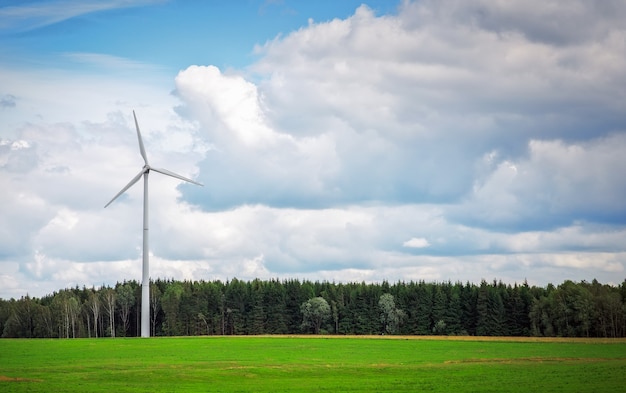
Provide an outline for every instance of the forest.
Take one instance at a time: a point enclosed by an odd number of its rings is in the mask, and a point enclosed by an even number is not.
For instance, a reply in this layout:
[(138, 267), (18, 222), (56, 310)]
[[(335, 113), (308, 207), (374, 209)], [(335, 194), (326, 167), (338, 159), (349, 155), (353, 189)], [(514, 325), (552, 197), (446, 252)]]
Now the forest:
[[(416, 282), (345, 283), (301, 281), (296, 279), (243, 281), (236, 279), (225, 281), (190, 281), (158, 280), (151, 282), (150, 303), (150, 333), (154, 336), (223, 335), (295, 334), (377, 335), (382, 334), (417, 335), (536, 336), (589, 337), (624, 337), (626, 333), (626, 280), (617, 286), (585, 281), (579, 282), (565, 281), (557, 286), (550, 284), (545, 287), (530, 286), (526, 282), (514, 285), (483, 281), (479, 284), (442, 282), (438, 283)], [(141, 287), (137, 281), (125, 281), (112, 287), (63, 289), (41, 298), (0, 299), (0, 334), (7, 338), (50, 338), (127, 337), (139, 335)]]

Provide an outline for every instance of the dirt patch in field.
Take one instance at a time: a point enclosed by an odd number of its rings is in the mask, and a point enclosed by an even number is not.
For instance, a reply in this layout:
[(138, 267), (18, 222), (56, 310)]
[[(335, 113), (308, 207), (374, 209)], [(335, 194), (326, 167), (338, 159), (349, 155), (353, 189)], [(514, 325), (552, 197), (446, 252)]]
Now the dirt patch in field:
[(17, 377), (9, 377), (4, 375), (0, 375), (0, 382), (43, 382), (42, 380), (38, 379), (23, 378)]
[[(626, 337), (620, 338), (585, 338), (563, 337), (548, 337), (492, 336), (452, 336), (412, 335), (259, 335), (257, 336), (239, 336), (242, 337), (266, 337), (301, 338), (324, 339), (343, 339), (347, 338), (356, 339), (381, 339), (404, 340), (426, 340), (449, 341), (486, 341), (491, 342), (495, 341), (502, 342), (553, 342), (576, 343), (609, 343), (613, 344), (618, 343), (626, 343)], [(232, 336), (220, 336), (223, 337), (234, 337)]]
[(480, 363), (497, 363), (501, 364), (522, 363), (532, 363), (555, 362), (592, 362), (611, 361), (617, 359), (611, 358), (579, 358), (569, 357), (571, 358), (563, 357), (528, 357), (524, 358), (512, 358), (508, 359), (498, 358), (474, 359), (448, 360), (443, 363), (448, 364)]

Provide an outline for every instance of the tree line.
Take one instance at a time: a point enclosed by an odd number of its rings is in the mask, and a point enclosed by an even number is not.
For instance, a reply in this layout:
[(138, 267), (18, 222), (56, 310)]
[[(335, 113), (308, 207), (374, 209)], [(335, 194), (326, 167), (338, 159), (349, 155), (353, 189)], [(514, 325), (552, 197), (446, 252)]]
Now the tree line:
[[(151, 282), (150, 307), (150, 332), (155, 336), (293, 334), (379, 335), (385, 334), (420, 335), (538, 336), (597, 337), (626, 337), (626, 280), (618, 286), (602, 284), (594, 280), (590, 283), (566, 281), (557, 286), (550, 284), (544, 287), (483, 281), (479, 284), (452, 282), (431, 283), (423, 282), (339, 283), (290, 280), (261, 280), (245, 281), (234, 279), (226, 281), (190, 281), (158, 280)], [(112, 287), (63, 289), (41, 298), (25, 296), (19, 299), (0, 300), (0, 332), (3, 337), (30, 338), (39, 337), (48, 338), (139, 336), (141, 285), (136, 281), (125, 281)]]

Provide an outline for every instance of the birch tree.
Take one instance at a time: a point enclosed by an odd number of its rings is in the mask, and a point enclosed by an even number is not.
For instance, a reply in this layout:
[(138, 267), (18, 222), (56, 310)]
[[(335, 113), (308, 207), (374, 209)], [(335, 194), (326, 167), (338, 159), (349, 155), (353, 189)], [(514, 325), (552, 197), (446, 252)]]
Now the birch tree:
[(119, 311), (120, 319), (122, 323), (123, 332), (123, 336), (126, 336), (130, 323), (129, 318), (131, 310), (135, 303), (135, 297), (134, 290), (130, 284), (126, 283), (117, 287), (117, 303), (119, 306)]
[(109, 318), (109, 328), (111, 337), (115, 337), (115, 313), (116, 299), (116, 295), (115, 291), (111, 288), (107, 288), (103, 290), (104, 303), (106, 312)]
[(161, 291), (157, 285), (151, 282), (150, 287), (150, 300), (151, 318), (152, 336), (156, 336), (156, 326), (157, 316), (161, 308), (161, 303), (160, 299), (161, 295)]
[(98, 335), (98, 324), (100, 309), (100, 295), (95, 290), (89, 293), (89, 307), (93, 317), (94, 335), (97, 339)]

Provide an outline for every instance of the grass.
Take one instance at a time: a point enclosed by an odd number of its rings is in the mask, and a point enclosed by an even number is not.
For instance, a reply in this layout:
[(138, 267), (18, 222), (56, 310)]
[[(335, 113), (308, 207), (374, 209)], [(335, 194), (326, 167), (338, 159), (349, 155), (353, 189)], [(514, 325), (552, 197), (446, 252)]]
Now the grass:
[(259, 336), (253, 337), (214, 337), (48, 340), (0, 339), (0, 391), (5, 392), (171, 392), (175, 391), (258, 392), (362, 392), (366, 391), (497, 392), (571, 392), (626, 391), (626, 340), (568, 340), (448, 338), (411, 337), (313, 337)]

